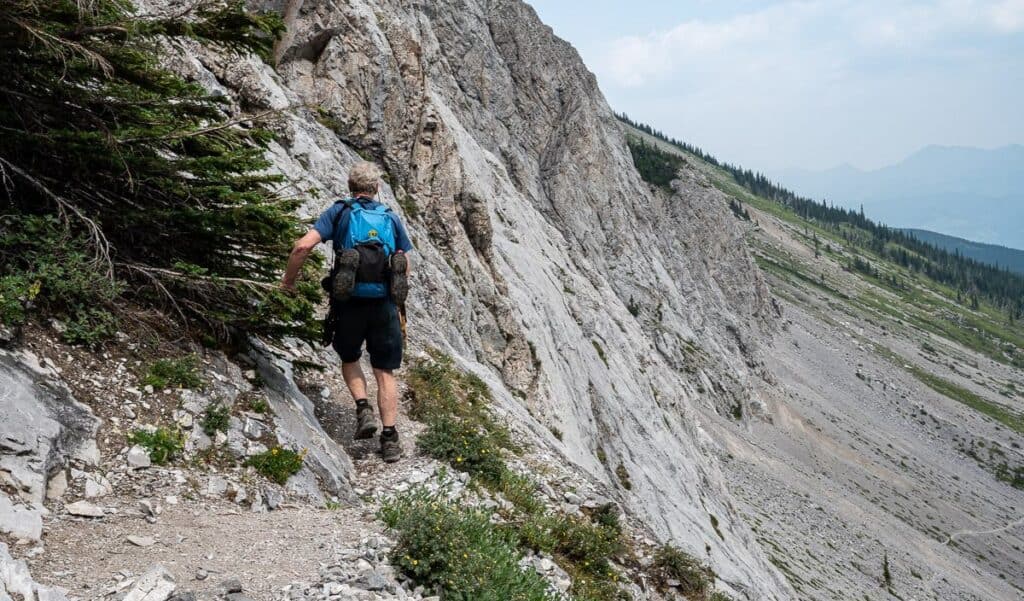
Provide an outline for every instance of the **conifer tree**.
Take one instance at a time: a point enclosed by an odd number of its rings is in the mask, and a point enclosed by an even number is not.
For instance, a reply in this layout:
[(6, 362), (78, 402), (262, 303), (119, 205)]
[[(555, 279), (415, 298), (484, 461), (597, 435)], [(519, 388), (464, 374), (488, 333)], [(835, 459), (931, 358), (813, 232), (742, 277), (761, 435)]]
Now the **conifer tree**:
[(68, 319), (70, 338), (90, 342), (110, 333), (117, 318), (151, 316), (157, 311), (196, 332), (225, 337), (238, 330), (275, 335), (294, 333), (312, 337), (312, 303), (318, 296), (315, 284), (305, 282), (298, 296), (283, 295), (274, 285), (299, 224), (293, 212), (297, 201), (276, 196), (271, 190), (278, 178), (267, 174), (263, 148), (271, 138), (258, 119), (227, 114), (225, 101), (159, 66), (159, 54), (186, 37), (225, 51), (267, 54), (282, 27), (278, 16), (247, 13), (241, 0), (203, 0), (187, 13), (165, 17), (137, 15), (123, 0), (7, 0), (0, 10), (0, 129), (0, 198), (3, 202), (0, 235), (0, 318), (9, 323), (25, 321), (33, 309)]

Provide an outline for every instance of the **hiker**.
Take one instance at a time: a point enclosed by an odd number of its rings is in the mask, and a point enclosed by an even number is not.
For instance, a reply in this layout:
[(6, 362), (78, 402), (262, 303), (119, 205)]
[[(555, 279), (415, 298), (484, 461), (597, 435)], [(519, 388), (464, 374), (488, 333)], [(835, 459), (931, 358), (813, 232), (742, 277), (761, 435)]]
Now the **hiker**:
[(401, 219), (376, 199), (382, 171), (372, 162), (359, 162), (350, 170), (348, 184), (352, 198), (337, 201), (321, 214), (311, 230), (296, 242), (290, 255), (282, 283), (284, 290), (294, 290), (295, 280), (305, 260), (317, 243), (331, 241), (334, 249), (334, 267), (323, 283), (330, 295), (330, 310), (325, 321), (324, 344), (332, 344), (342, 360), (342, 375), (356, 403), (355, 440), (372, 438), (377, 429), (377, 423), (367, 397), (366, 380), (359, 362), (364, 341), (378, 387), (377, 402), (383, 428), (380, 436), (381, 452), (385, 462), (395, 462), (402, 456), (396, 424), (398, 405), (394, 371), (400, 367), (402, 359), (404, 302), (408, 291), (409, 253), (412, 245)]

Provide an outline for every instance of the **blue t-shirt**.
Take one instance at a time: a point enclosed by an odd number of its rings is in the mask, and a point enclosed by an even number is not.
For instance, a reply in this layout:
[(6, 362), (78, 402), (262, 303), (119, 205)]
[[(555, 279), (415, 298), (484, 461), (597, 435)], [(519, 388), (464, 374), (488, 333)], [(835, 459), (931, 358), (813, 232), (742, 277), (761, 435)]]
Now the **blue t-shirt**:
[[(323, 241), (332, 241), (343, 233), (347, 225), (347, 220), (338, 218), (338, 226), (339, 232), (334, 232), (334, 224), (338, 214), (347, 208), (344, 203), (337, 202), (323, 212), (317, 220), (313, 227), (320, 235)], [(389, 211), (389, 215), (394, 223), (396, 240), (396, 251), (407, 253), (412, 251), (413, 247), (403, 223), (397, 214)], [(374, 209), (384, 205), (376, 201), (360, 197), (357, 201), (367, 209)]]

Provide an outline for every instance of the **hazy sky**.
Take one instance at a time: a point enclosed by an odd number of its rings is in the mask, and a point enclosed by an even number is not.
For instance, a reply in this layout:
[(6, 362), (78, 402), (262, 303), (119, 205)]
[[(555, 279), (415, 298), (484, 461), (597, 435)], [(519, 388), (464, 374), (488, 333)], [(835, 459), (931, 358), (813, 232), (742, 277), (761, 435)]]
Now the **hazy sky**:
[(598, 78), (611, 107), (706, 149), (721, 158), (755, 169), (770, 170), (786, 167), (827, 168), (844, 162), (868, 169), (890, 164), (929, 144), (993, 147), (1024, 141), (1024, 0), (909, 2), (899, 0), (795, 1), (528, 0), (556, 34), (572, 43)]

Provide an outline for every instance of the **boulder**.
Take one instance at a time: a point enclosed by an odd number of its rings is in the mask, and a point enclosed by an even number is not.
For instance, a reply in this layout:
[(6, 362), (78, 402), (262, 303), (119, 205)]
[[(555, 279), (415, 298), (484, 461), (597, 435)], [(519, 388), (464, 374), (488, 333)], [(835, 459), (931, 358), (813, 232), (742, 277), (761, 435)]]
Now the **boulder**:
[[(0, 424), (0, 487), (10, 492), (0, 493), (0, 532), (23, 538), (37, 540), (41, 532), (41, 517), (45, 510), (43, 504), (49, 487), (52, 495), (61, 496), (66, 488), (65, 466), (73, 461), (93, 466), (100, 460), (94, 437), (99, 422), (89, 408), (75, 400), (53, 370), (43, 367), (35, 356), (28, 352), (16, 353), (0, 350)], [(54, 486), (49, 486), (52, 477)]]
[(167, 601), (175, 591), (176, 585), (172, 576), (166, 569), (159, 565), (155, 565), (138, 579), (128, 592), (122, 601)]
[(33, 580), (26, 564), (23, 560), (13, 560), (6, 544), (0, 542), (0, 600), (8, 601), (12, 596), (16, 599), (47, 601), (68, 601), (63, 590), (42, 585)]

